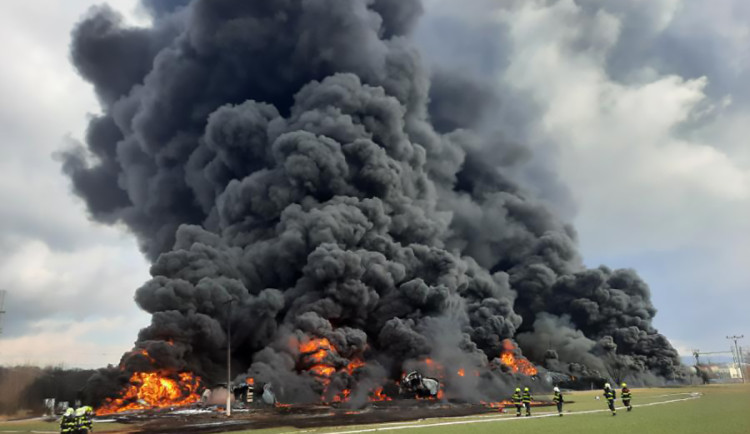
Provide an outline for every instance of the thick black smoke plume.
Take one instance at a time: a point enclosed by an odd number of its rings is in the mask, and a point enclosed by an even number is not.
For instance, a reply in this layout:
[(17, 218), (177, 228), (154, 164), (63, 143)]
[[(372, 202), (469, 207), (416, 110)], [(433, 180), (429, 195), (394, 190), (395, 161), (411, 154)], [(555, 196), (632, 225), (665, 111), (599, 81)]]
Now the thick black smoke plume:
[[(163, 368), (192, 371), (217, 382), (225, 373), (226, 324), (232, 322), (233, 365), (263, 381), (273, 381), (283, 400), (318, 400), (322, 389), (305, 367), (297, 342), (326, 337), (336, 349), (332, 363), (342, 367), (355, 358), (365, 359), (367, 366), (351, 375), (341, 370), (331, 384), (337, 388), (377, 385), (430, 356), (449, 370), (460, 365), (481, 375), (447, 391), (475, 399), (493, 395), (515, 380), (491, 367), (506, 338), (516, 339), (530, 359), (553, 370), (637, 379), (673, 377), (679, 365), (676, 351), (650, 324), (655, 313), (647, 287), (631, 270), (584, 269), (576, 251), (575, 232), (522, 190), (504, 171), (521, 160), (517, 146), (489, 143), (464, 128), (489, 105), (478, 84), (444, 75), (433, 83), (408, 37), (423, 7), (418, 0), (229, 0), (143, 1), (154, 22), (149, 28), (127, 28), (119, 14), (106, 6), (93, 9), (74, 31), (72, 58), (81, 75), (94, 85), (104, 113), (90, 121), (85, 147), (65, 153), (64, 170), (95, 221), (125, 224), (136, 235), (145, 254), (153, 260), (152, 279), (136, 291), (137, 304), (152, 315), (152, 324), (140, 332), (136, 346), (148, 350), (150, 359), (136, 352), (123, 356), (125, 372)], [(114, 394), (121, 379), (107, 371), (92, 380), (101, 395)], [(477, 96), (475, 107), (458, 86)], [(453, 104), (471, 111), (449, 109)]]

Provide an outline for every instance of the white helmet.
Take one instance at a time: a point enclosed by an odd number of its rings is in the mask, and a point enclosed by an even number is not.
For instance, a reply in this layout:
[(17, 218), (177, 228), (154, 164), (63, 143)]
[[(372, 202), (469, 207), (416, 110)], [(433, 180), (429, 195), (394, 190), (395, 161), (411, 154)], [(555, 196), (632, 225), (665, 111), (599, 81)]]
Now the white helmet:
[(553, 392), (560, 392), (560, 391), (559, 387), (555, 386), (553, 390), (555, 391)]
[(610, 389), (611, 387), (610, 383), (605, 383), (604, 388), (606, 389)]

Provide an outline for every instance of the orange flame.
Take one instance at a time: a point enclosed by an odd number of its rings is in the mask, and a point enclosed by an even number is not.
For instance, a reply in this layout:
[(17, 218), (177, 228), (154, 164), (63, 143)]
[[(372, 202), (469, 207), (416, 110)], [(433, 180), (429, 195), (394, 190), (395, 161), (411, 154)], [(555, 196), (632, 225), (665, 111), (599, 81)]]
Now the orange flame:
[(352, 375), (354, 371), (361, 367), (365, 366), (365, 362), (360, 359), (356, 358), (350, 362), (345, 369), (351, 375)]
[(152, 358), (145, 349), (137, 349), (139, 350), (134, 350), (130, 352), (132, 353), (139, 354), (145, 357), (150, 361), (155, 363), (155, 359)]
[(375, 402), (376, 401), (392, 401), (392, 398), (391, 398), (383, 393), (383, 387), (381, 386), (373, 391), (369, 399), (369, 401)]
[(190, 373), (183, 372), (176, 375), (172, 374), (152, 372), (136, 372), (131, 376), (128, 387), (120, 394), (121, 398), (108, 398), (102, 406), (95, 411), (97, 415), (117, 413), (133, 410), (189, 405), (199, 401), (200, 397), (198, 391), (201, 382), (200, 378)]
[(503, 364), (512, 370), (513, 373), (519, 373), (528, 376), (537, 375), (538, 371), (525, 357), (515, 354), (518, 350), (517, 346), (509, 339), (505, 339), (503, 342), (503, 350), (500, 355), (500, 359)]
[(462, 368), (458, 370), (457, 373), (459, 376), (464, 377), (465, 375), (465, 370)]
[(311, 360), (319, 363), (323, 361), (329, 353), (335, 353), (335, 350), (328, 339), (323, 338), (321, 339), (313, 339), (305, 343), (300, 344), (299, 348), (301, 353)]
[(445, 377), (445, 370), (443, 366), (439, 363), (430, 358), (427, 358), (422, 361), (427, 366), (426, 374), (430, 376), (435, 377), (442, 381)]
[(317, 338), (298, 344), (300, 354), (304, 369), (315, 377), (325, 388), (320, 399), (326, 401), (329, 397), (331, 402), (346, 402), (349, 398), (351, 391), (350, 389), (345, 389), (331, 398), (328, 388), (331, 383), (331, 377), (338, 372), (345, 372), (352, 376), (357, 369), (365, 366), (365, 362), (359, 358), (355, 358), (349, 361), (346, 366), (342, 366), (338, 361), (340, 358), (337, 350), (327, 338)]
[(481, 401), (481, 405), (482, 404), (488, 407), (498, 409), (502, 409), (506, 407), (510, 407), (514, 405), (512, 401), (508, 400), (502, 400), (504, 401), (490, 402)]
[(439, 400), (443, 400), (444, 396), (444, 392), (442, 388), (440, 390), (439, 388), (437, 395), (435, 396), (429, 396), (425, 397), (415, 396), (416, 401), (417, 400), (432, 401)]
[(334, 374), (336, 371), (334, 367), (328, 365), (324, 365), (315, 365), (310, 368), (309, 371), (318, 377), (322, 377), (327, 378)]
[(333, 397), (332, 402), (339, 403), (348, 401), (351, 391), (350, 389), (344, 389), (341, 393)]

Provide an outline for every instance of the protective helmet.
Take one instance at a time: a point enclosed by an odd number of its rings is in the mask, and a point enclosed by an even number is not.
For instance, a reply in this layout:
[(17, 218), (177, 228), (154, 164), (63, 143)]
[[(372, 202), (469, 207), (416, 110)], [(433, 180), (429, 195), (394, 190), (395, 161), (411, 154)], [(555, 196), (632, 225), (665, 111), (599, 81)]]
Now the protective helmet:
[(524, 391), (529, 391), (529, 389), (530, 388), (526, 387), (525, 386)]
[(627, 385), (624, 381), (622, 384), (622, 387), (626, 387)]
[(611, 387), (610, 383), (605, 383), (604, 388), (606, 389), (610, 389)]
[(518, 386), (515, 390), (516, 392), (520, 392), (521, 390), (520, 386), (519, 388)]
[(74, 415), (74, 409), (69, 407), (70, 408), (67, 408), (64, 414), (67, 416), (71, 416)]
[(560, 392), (560, 390), (556, 385), (553, 390), (556, 392)]

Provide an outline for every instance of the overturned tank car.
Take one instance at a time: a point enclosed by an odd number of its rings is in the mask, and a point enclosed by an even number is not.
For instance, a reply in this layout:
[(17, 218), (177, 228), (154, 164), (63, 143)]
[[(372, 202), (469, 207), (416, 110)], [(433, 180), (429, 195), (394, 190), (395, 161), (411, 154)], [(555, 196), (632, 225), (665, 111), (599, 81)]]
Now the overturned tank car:
[(402, 397), (409, 398), (437, 398), (440, 391), (440, 383), (437, 379), (429, 377), (425, 377), (417, 371), (412, 371), (405, 375), (399, 385), (399, 392)]

